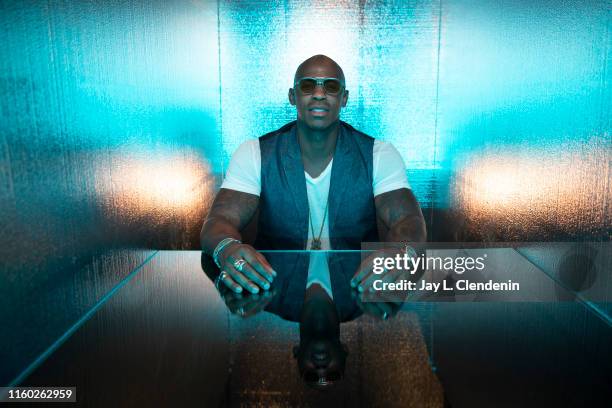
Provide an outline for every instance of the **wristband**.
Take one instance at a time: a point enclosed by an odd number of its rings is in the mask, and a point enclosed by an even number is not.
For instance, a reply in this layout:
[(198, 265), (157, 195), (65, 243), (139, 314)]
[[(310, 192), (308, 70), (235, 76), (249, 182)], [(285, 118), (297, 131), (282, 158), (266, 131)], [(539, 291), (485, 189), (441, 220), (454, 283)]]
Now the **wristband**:
[(218, 260), (218, 256), (223, 249), (230, 244), (234, 242), (236, 242), (240, 244), (242, 243), (241, 241), (234, 238), (229, 237), (220, 241), (215, 248), (212, 256), (215, 263), (220, 269), (222, 267), (221, 266)]

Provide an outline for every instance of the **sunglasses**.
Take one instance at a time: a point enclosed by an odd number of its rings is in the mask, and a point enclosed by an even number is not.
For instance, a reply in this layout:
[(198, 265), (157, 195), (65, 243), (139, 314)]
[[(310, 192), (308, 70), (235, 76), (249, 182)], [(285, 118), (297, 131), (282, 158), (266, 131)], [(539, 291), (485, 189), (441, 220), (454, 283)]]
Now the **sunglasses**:
[(304, 77), (295, 82), (294, 87), (304, 94), (313, 94), (317, 86), (322, 86), (326, 94), (335, 95), (339, 93), (344, 87), (344, 82), (337, 78), (319, 77)]
[(326, 386), (331, 385), (341, 380), (344, 377), (340, 371), (333, 371), (329, 372), (324, 376), (320, 376), (317, 372), (311, 371), (305, 371), (302, 375), (303, 380), (307, 383), (314, 384), (321, 386)]

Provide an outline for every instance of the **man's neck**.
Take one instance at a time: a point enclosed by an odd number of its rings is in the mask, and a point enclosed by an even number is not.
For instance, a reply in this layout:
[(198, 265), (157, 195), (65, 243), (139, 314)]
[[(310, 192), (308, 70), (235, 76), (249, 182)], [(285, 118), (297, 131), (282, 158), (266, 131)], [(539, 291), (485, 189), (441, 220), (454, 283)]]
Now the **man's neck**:
[(326, 129), (318, 130), (314, 130), (297, 121), (297, 135), (301, 150), (302, 158), (307, 161), (313, 163), (324, 162), (328, 162), (334, 154), (339, 128), (339, 121), (335, 124)]

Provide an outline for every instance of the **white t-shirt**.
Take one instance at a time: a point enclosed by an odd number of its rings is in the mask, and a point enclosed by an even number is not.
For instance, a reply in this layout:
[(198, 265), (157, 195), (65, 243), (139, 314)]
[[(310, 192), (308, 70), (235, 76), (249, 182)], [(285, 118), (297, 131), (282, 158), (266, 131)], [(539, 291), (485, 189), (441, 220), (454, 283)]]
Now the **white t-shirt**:
[[(261, 155), (258, 139), (251, 139), (241, 144), (232, 156), (231, 161), (221, 188), (229, 189), (259, 196), (261, 191)], [(410, 188), (406, 174), (406, 169), (402, 157), (393, 145), (384, 141), (375, 140), (373, 148), (373, 195), (375, 196), (401, 188)], [(323, 250), (330, 249), (328, 218), (325, 211), (329, 190), (333, 158), (328, 165), (319, 176), (313, 178), (305, 171), (305, 175), (311, 222), (309, 225), (307, 249), (310, 249), (313, 233), (310, 224), (314, 227), (315, 238), (321, 236), (321, 245)]]
[(306, 288), (307, 289), (314, 284), (319, 284), (327, 293), (329, 297), (333, 300), (333, 292), (331, 283), (331, 279), (327, 257), (328, 253), (321, 251), (310, 251), (308, 274)]

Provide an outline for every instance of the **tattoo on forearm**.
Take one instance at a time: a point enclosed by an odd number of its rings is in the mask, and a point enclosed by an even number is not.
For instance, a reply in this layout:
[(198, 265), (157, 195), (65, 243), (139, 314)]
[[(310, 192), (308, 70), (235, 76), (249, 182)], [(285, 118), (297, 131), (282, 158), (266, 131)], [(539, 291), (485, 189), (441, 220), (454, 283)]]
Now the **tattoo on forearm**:
[(207, 219), (222, 218), (227, 220), (239, 230), (243, 228), (250, 220), (257, 209), (259, 200), (257, 196), (250, 194), (221, 189), (214, 201)]
[(376, 197), (375, 200), (377, 211), (377, 215), (389, 230), (386, 239), (388, 241), (412, 240), (419, 241), (425, 239), (425, 227), (421, 211), (416, 199), (410, 190), (406, 189), (397, 190), (382, 194)]

